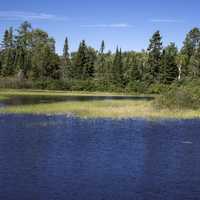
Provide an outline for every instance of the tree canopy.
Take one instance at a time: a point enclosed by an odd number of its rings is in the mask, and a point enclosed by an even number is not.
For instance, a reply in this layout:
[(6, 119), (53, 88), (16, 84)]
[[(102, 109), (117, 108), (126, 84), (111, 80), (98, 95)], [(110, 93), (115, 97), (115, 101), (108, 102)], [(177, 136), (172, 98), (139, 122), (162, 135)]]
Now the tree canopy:
[(200, 28), (194, 28), (187, 34), (182, 47), (179, 51), (175, 43), (171, 43), (164, 48), (160, 31), (155, 32), (150, 39), (148, 48), (140, 52), (131, 51), (127, 52), (123, 52), (121, 48), (117, 47), (115, 53), (106, 52), (106, 45), (104, 41), (101, 42), (99, 50), (96, 50), (87, 44), (83, 39), (80, 43), (77, 52), (70, 52), (70, 47), (68, 37), (65, 38), (63, 49), (63, 55), (59, 56), (55, 51), (55, 40), (51, 37), (45, 31), (38, 28), (34, 29), (29, 22), (23, 22), (15, 32), (12, 27), (5, 30), (0, 49), (0, 77), (17, 77), (22, 81), (26, 80), (37, 81), (42, 81), (55, 80), (73, 83), (77, 81), (81, 84), (91, 82), (91, 87), (95, 87), (100, 89), (107, 90), (110, 88), (119, 89), (133, 89), (137, 86), (157, 84), (162, 84), (169, 85), (175, 82), (189, 78), (194, 79), (200, 78)]

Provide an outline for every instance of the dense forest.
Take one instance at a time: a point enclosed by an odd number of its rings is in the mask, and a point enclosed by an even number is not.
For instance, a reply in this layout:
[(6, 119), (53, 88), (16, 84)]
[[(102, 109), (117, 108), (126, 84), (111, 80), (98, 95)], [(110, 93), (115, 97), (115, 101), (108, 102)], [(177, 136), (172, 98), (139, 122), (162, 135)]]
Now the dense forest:
[(187, 34), (182, 47), (179, 51), (175, 43), (171, 43), (167, 46), (163, 47), (161, 32), (156, 31), (150, 39), (148, 49), (140, 52), (131, 51), (127, 52), (123, 52), (118, 46), (115, 53), (105, 51), (105, 43), (103, 40), (98, 51), (86, 44), (84, 40), (80, 42), (77, 52), (70, 52), (67, 37), (64, 42), (63, 55), (59, 56), (55, 51), (55, 40), (49, 36), (46, 32), (40, 29), (33, 29), (30, 23), (25, 22), (16, 30), (10, 28), (5, 31), (1, 45), (0, 52), (0, 87), (15, 88), (30, 88), (51, 89), (74, 90), (103, 91), (123, 91), (145, 93), (158, 93), (174, 84), (183, 84), (200, 78), (200, 28), (194, 28)]

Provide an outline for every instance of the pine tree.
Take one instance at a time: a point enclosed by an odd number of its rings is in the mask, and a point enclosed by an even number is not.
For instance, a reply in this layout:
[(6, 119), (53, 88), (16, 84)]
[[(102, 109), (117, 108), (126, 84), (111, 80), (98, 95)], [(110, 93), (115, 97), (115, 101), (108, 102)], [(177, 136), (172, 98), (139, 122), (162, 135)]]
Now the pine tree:
[(80, 43), (78, 51), (75, 55), (74, 59), (73, 60), (73, 75), (72, 75), (74, 79), (85, 79), (84, 68), (85, 64), (86, 66), (87, 60), (87, 54), (86, 56), (87, 47), (84, 40)]
[(162, 62), (161, 64), (162, 56), (162, 38), (159, 31), (156, 31), (153, 35), (151, 39), (150, 40), (150, 44), (148, 50), (148, 61), (147, 63), (149, 68), (149, 72), (150, 78), (149, 76), (150, 81), (155, 82), (159, 82), (161, 78), (161, 68)]

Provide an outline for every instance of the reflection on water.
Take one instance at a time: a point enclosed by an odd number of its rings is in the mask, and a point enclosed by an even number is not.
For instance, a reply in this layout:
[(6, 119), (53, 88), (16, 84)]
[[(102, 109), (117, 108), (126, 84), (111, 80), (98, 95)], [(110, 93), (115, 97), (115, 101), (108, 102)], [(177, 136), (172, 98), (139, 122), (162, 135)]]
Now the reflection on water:
[[(140, 200), (190, 200), (199, 199), (200, 193), (200, 136), (199, 132), (200, 128), (200, 121), (196, 120), (164, 121), (153, 122), (142, 120), (110, 120), (106, 119), (88, 120), (84, 120), (76, 118), (68, 118), (64, 116), (44, 116), (22, 115), (0, 115), (0, 199), (11, 200), (36, 200), (41, 199), (56, 200), (78, 200), (82, 199), (93, 200), (100, 200), (104, 199), (113, 200), (131, 200), (135, 199)], [(190, 143), (185, 143), (185, 141), (190, 141)]]
[(77, 96), (48, 96), (46, 95), (42, 96), (36, 95), (38, 96), (25, 95), (21, 95), (19, 96), (12, 96), (7, 99), (3, 100), (0, 101), (0, 106), (13, 105), (28, 105), (32, 104), (49, 103), (59, 102), (70, 101), (88, 101), (101, 100), (99, 101), (108, 100), (146, 100), (144, 101), (148, 100), (149, 101), (154, 99), (153, 97), (143, 96), (101, 96)]

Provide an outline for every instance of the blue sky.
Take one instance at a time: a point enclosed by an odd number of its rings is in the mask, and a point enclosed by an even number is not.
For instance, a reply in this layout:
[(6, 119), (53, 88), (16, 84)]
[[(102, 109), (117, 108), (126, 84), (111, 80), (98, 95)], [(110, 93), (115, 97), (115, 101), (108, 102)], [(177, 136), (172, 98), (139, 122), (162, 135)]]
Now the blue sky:
[(34, 28), (38, 27), (43, 29), (56, 39), (56, 49), (59, 54), (61, 53), (63, 48), (64, 38), (68, 35), (71, 51), (76, 50), (81, 39), (85, 39), (88, 44), (98, 49), (102, 40), (104, 39), (106, 44), (107, 49), (114, 50), (118, 44), (123, 50), (137, 50), (146, 49), (149, 43), (149, 39), (156, 30), (160, 30), (163, 37), (165, 47), (170, 42), (175, 42), (180, 48), (187, 32), (194, 27), (199, 27), (200, 19), (200, 11), (199, 13), (200, 4), (199, 0), (141, 0), (86, 0), (28, 0), (6, 0), (1, 2), (0, 13), (0, 37), (1, 39), (5, 28), (12, 26), (16, 29), (22, 21), (27, 20), (31, 22)]

